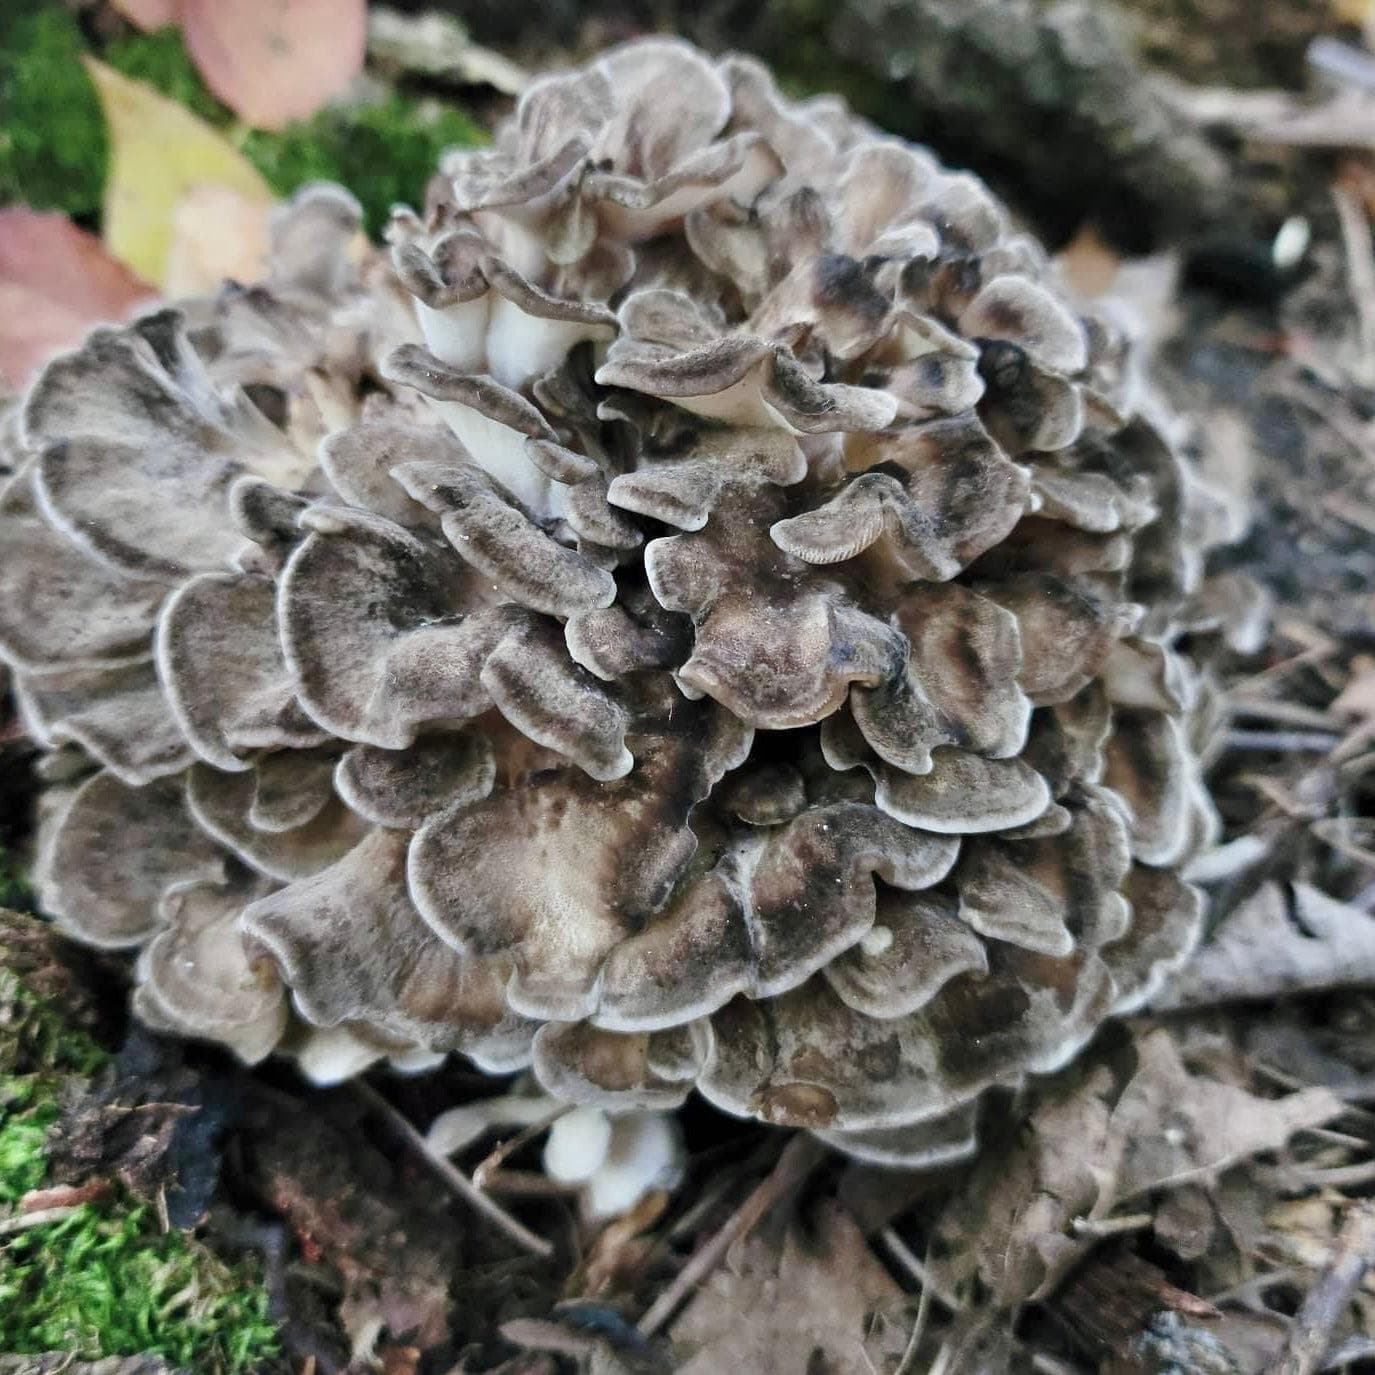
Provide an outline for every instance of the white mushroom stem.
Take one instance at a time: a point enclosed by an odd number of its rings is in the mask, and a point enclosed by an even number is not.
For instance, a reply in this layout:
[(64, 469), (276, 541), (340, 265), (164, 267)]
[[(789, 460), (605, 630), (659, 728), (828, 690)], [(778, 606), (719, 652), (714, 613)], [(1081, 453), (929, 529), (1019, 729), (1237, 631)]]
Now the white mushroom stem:
[(312, 1028), (294, 1052), (298, 1067), (305, 1078), (317, 1085), (328, 1086), (340, 1083), (357, 1075), (384, 1057), (385, 1052), (362, 1041), (343, 1026), (328, 1028)]
[(436, 1155), (447, 1157), (457, 1154), (492, 1129), (516, 1126), (527, 1127), (545, 1120), (558, 1106), (555, 1100), (541, 1095), (503, 1095), (462, 1105), (446, 1111), (435, 1118), (426, 1134), (426, 1147)]
[(419, 300), (415, 302), (416, 316), (427, 346), (443, 362), (463, 371), (481, 371), (485, 369), (487, 331), (493, 293), (487, 292), (471, 300), (435, 308)]
[(486, 340), (488, 371), (500, 382), (514, 389), (558, 366), (574, 346), (586, 339), (605, 340), (611, 331), (604, 325), (589, 324), (585, 321), (540, 317), (521, 309), (516, 303), (494, 294)]
[(678, 1120), (669, 1114), (657, 1112), (638, 1112), (612, 1118), (598, 1108), (580, 1107), (560, 1118), (551, 1129), (543, 1156), (546, 1173), (562, 1182), (583, 1184), (582, 1206), (589, 1221), (599, 1221), (625, 1213), (652, 1189), (673, 1187), (681, 1177), (685, 1155)]
[(567, 486), (552, 481), (535, 466), (525, 451), (525, 435), (460, 402), (426, 397), (428, 401), (480, 466), (509, 493), (520, 501), (538, 518), (562, 518), (567, 512)]

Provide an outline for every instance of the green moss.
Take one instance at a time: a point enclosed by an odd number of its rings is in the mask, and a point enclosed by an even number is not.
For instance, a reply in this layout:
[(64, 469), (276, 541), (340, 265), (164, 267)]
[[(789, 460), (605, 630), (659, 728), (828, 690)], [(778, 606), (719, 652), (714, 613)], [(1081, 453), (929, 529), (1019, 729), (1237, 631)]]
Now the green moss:
[(26, 1193), (41, 1186), (46, 1175), (47, 1163), (44, 1150), (48, 1130), (57, 1116), (56, 1102), (46, 1093), (42, 1101), (26, 1110), (23, 1100), (11, 1103), (6, 1110), (8, 1114), (0, 1124), (0, 1202), (13, 1205)]
[(252, 1277), (211, 1257), (197, 1244), (177, 1233), (161, 1234), (148, 1209), (121, 1203), (105, 1210), (85, 1204), (59, 1221), (28, 1228), (6, 1239), (0, 1252), (0, 1348), (20, 1354), (62, 1349), (84, 1359), (145, 1354), (160, 1355), (173, 1364), (213, 1375), (255, 1371), (277, 1351), (276, 1332), (268, 1317), (265, 1291)]
[[(69, 1074), (91, 1075), (109, 1059), (105, 1051), (84, 1032), (69, 1025), (58, 1011), (46, 1000), (31, 992), (9, 968), (0, 967), (0, 1074), (11, 1077), (6, 1081), (12, 1086)], [(5, 948), (0, 940), (0, 960), (4, 960)]]
[[(461, 110), (395, 93), (373, 104), (332, 107), (279, 133), (245, 129), (208, 89), (187, 54), (179, 33), (170, 27), (151, 34), (131, 33), (112, 42), (99, 56), (123, 74), (146, 83), (224, 132), (283, 196), (310, 180), (333, 180), (350, 188), (363, 204), (370, 232), (379, 232), (395, 202), (417, 202), (444, 149), (485, 142), (486, 132)], [(88, 48), (76, 21), (66, 10), (19, 4), (19, 13), (9, 14), (14, 0), (0, 0), (0, 203), (20, 202), (90, 221), (99, 214), (108, 162), (108, 139), (97, 96), (79, 60)]]
[(418, 202), (442, 152), (451, 147), (473, 147), (486, 141), (486, 132), (462, 111), (430, 101), (417, 102), (395, 94), (376, 104), (331, 108), (278, 134), (250, 130), (241, 141), (241, 148), (279, 194), (286, 194), (309, 180), (332, 180), (350, 188), (364, 206), (369, 232), (376, 234), (385, 223), (391, 207), (399, 202)]
[[(150, 1209), (122, 1193), (103, 1205), (85, 1204), (49, 1222), (0, 1232), (0, 1350), (20, 1354), (63, 1350), (82, 1360), (150, 1354), (205, 1375), (244, 1375), (261, 1370), (277, 1351), (276, 1329), (269, 1318), (267, 1292), (253, 1266), (229, 1266), (187, 1234), (161, 1231)], [(28, 1192), (49, 1183), (47, 1146), (67, 1086), (92, 1072), (107, 1056), (83, 1033), (64, 1026), (59, 1015), (8, 969), (0, 969), (0, 1086), (0, 1219)], [(17, 1058), (25, 1072), (13, 1073)]]
[(96, 93), (80, 61), (86, 45), (76, 22), (65, 9), (0, 3), (0, 203), (22, 202), (41, 209), (60, 209), (77, 218), (89, 218), (99, 212), (108, 157), (106, 129)]

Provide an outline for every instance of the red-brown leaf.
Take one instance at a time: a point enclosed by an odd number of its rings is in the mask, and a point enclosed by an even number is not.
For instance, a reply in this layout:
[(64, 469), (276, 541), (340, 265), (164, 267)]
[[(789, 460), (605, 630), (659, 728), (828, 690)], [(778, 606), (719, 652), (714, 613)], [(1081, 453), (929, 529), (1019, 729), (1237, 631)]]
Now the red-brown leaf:
[(22, 207), (0, 208), (0, 376), (16, 387), (51, 354), (78, 343), (89, 327), (102, 321), (125, 318), (136, 304), (152, 297), (154, 290), (108, 253), (100, 241), (58, 213), (41, 213)]
[(112, 0), (112, 9), (146, 33), (177, 22), (179, 5), (178, 0)]
[(293, 120), (311, 115), (344, 90), (362, 68), (366, 25), (366, 0), (181, 0), (180, 10), (186, 44), (204, 79), (215, 94), (248, 122), (264, 129), (280, 129)]

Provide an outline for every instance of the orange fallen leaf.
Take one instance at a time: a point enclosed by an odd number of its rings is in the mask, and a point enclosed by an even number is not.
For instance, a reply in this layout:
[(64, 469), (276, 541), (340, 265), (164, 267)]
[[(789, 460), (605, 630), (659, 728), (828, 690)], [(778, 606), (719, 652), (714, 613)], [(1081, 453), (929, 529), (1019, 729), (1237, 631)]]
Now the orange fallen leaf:
[(243, 119), (260, 128), (275, 129), (312, 114), (345, 89), (362, 68), (366, 34), (366, 0), (189, 0), (181, 0), (180, 13), (187, 48), (210, 89)]
[(0, 208), (0, 377), (16, 387), (50, 355), (78, 343), (92, 324), (126, 317), (136, 305), (152, 298), (155, 290), (108, 253), (101, 241), (58, 213), (41, 213), (22, 207)]

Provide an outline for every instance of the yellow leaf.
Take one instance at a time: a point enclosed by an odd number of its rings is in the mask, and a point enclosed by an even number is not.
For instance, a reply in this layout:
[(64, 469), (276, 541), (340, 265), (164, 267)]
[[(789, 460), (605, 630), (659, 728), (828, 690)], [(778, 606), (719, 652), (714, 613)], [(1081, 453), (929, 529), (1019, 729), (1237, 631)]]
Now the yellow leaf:
[(189, 296), (215, 292), (226, 278), (249, 283), (260, 281), (268, 274), (271, 207), (227, 186), (201, 186), (184, 196), (174, 208), (172, 234), (162, 282), (164, 291), (171, 296)]
[(266, 182), (232, 145), (199, 118), (146, 85), (123, 76), (94, 58), (84, 59), (96, 87), (109, 127), (111, 157), (104, 204), (104, 239), (111, 252), (146, 278), (166, 287), (166, 275), (177, 207), (189, 193), (206, 186), (227, 187), (246, 201), (268, 205), (274, 198)]

